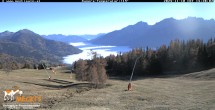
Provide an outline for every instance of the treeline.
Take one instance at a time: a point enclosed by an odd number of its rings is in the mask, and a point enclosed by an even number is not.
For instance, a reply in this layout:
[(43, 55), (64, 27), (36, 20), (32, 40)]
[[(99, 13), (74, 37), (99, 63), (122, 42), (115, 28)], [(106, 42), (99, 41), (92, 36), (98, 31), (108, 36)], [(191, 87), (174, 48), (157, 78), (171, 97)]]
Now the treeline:
[[(136, 75), (145, 76), (149, 76), (169, 74), (182, 74), (197, 71), (199, 71), (215, 67), (215, 38), (212, 39), (212, 38), (207, 41), (209, 42), (203, 42), (202, 40), (196, 39), (198, 40), (193, 40), (183, 41), (177, 40), (171, 41), (169, 45), (163, 45), (160, 47), (156, 49), (148, 48), (148, 47), (144, 49), (140, 48), (138, 49), (134, 49), (131, 51), (126, 53), (120, 54), (116, 55), (118, 56), (111, 55), (105, 58), (100, 57), (102, 58), (99, 59), (103, 61), (108, 63), (107, 64), (105, 68), (107, 73), (110, 75), (117, 75), (122, 76), (131, 75), (132, 70), (135, 62), (138, 57), (140, 58), (137, 61), (136, 67), (134, 73)], [(81, 66), (77, 65), (76, 64), (76, 68), (82, 68)], [(84, 60), (81, 60), (77, 62), (78, 65), (81, 61), (83, 62)], [(84, 62), (88, 62), (90, 61), (86, 61)], [(99, 67), (94, 67), (97, 68)]]
[(185, 41), (175, 40), (170, 42), (169, 46), (164, 45), (162, 46), (157, 49), (152, 49), (147, 47), (146, 49), (134, 49), (128, 53), (120, 54), (116, 56), (111, 55), (111, 56), (105, 58), (107, 62), (108, 66), (106, 68), (109, 74), (118, 75), (130, 75), (132, 71), (135, 61), (139, 56), (140, 58), (137, 62), (135, 70), (135, 75), (140, 75), (149, 76), (153, 75), (172, 74), (181, 74), (191, 72), (198, 71), (210, 68), (215, 67), (215, 37), (213, 40), (212, 38), (206, 43), (205, 44), (202, 40), (196, 39), (198, 40), (191, 40)]

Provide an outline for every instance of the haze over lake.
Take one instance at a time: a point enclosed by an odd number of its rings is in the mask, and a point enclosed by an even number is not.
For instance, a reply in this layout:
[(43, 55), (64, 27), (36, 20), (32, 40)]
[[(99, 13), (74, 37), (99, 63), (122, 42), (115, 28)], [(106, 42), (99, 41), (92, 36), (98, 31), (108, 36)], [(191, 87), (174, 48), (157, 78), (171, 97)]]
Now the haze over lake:
[(83, 52), (78, 54), (70, 55), (69, 55), (65, 57), (64, 58), (63, 62), (67, 64), (74, 64), (72, 63), (80, 59), (90, 59), (92, 58), (91, 49), (93, 52), (97, 52), (98, 55), (105, 57), (111, 55), (116, 55), (121, 52), (122, 53), (127, 52), (131, 50), (132, 49), (126, 46), (110, 46), (98, 45), (94, 45), (90, 43), (80, 42), (76, 42), (78, 43), (69, 43), (72, 45), (82, 50), (83, 50)]

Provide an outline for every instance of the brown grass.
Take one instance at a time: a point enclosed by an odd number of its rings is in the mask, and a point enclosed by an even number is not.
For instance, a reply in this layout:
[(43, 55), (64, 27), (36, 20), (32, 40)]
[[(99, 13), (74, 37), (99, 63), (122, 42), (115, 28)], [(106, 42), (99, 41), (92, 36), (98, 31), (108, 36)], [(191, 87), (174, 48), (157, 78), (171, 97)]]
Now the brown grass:
[[(58, 70), (56, 75), (52, 74), (52, 78), (55, 80), (49, 81), (45, 71), (41, 70), (29, 70), (26, 69), (22, 70), (17, 70), (12, 72), (8, 75), (0, 72), (0, 89), (2, 90), (10, 88), (13, 86), (19, 86), (23, 91), (25, 95), (42, 95), (44, 101), (41, 103), (42, 109), (46, 109), (77, 110), (211, 110), (215, 109), (215, 80), (198, 79), (184, 76), (180, 77), (172, 78), (151, 78), (133, 81), (132, 84), (132, 91), (127, 91), (128, 82), (119, 80), (109, 80), (107, 84), (112, 85), (102, 89), (91, 89), (90, 84), (81, 82), (77, 82), (76, 80), (70, 78), (70, 74), (62, 72), (64, 70)], [(3, 95), (1, 92), (0, 97), (0, 104), (7, 103), (3, 101)], [(209, 70), (213, 75), (215, 71)]]

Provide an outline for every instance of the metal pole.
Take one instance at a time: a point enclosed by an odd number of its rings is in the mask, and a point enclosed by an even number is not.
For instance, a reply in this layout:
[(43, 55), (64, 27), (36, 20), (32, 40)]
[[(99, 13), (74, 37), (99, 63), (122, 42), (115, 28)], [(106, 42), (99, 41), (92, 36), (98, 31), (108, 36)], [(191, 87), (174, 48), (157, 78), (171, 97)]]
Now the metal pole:
[(133, 76), (134, 70), (136, 66), (136, 62), (137, 64), (138, 59), (142, 57), (142, 55), (138, 57), (135, 62), (132, 72), (128, 86), (128, 91), (130, 91), (132, 87), (131, 82)]
[(142, 55), (138, 57), (135, 62), (132, 72), (130, 79), (130, 83), (131, 81), (133, 76), (134, 70), (136, 66), (136, 64), (138, 60), (138, 59), (142, 57)]

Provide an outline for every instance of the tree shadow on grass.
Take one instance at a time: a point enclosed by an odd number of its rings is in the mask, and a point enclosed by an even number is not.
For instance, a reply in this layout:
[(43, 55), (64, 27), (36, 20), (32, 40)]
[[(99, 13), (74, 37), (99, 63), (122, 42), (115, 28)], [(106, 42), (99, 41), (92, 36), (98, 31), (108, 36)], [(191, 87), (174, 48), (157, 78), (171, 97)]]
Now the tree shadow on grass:
[(94, 85), (90, 83), (76, 83), (62, 80), (54, 79), (50, 80), (46, 80), (48, 81), (60, 83), (60, 85), (50, 84), (40, 83), (26, 82), (20, 82), (22, 83), (31, 84), (39, 86), (51, 88), (58, 89), (73, 88), (90, 88)]
[(64, 73), (71, 74), (71, 70), (65, 70), (60, 73)]
[(68, 81), (57, 79), (53, 79), (49, 80), (47, 79), (43, 79), (43, 80), (57, 83), (64, 84), (71, 84), (75, 82), (73, 82)]

